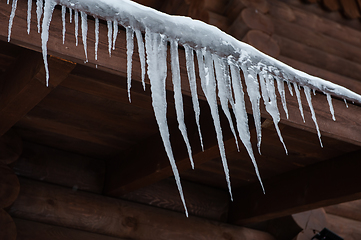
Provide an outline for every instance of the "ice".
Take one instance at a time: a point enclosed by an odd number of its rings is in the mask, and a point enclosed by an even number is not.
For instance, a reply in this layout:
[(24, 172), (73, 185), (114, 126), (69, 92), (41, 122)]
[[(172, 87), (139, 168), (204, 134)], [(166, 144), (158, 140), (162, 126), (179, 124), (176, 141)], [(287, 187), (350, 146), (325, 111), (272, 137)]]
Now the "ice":
[(240, 74), (240, 69), (235, 64), (231, 63), (230, 66), (231, 71), (233, 92), (235, 97), (235, 104), (234, 108), (239, 136), (247, 151), (251, 159), (255, 169), (256, 174), (258, 178), (264, 193), (265, 191), (260, 175), (253, 151), (252, 146), (250, 139), (250, 135), (248, 122), (248, 118), (245, 105), (243, 88), (242, 86)]
[(111, 20), (107, 20), (108, 36), (108, 48), (109, 56), (111, 56), (112, 44), (112, 22)]
[(147, 57), (148, 71), (148, 75), (150, 82), (151, 88), (152, 103), (156, 119), (165, 149), (171, 165), (172, 169), (180, 195), (182, 202), (184, 206), (186, 216), (188, 217), (188, 213), (183, 193), (182, 187), (178, 170), (176, 165), (171, 146), (166, 114), (167, 110), (166, 90), (167, 62), (166, 56), (167, 54), (167, 43), (164, 35), (152, 33), (146, 28), (145, 39)]
[(65, 21), (66, 11), (66, 7), (64, 6), (63, 5), (61, 10), (62, 14), (62, 33), (63, 38), (62, 40), (64, 45), (65, 41), (66, 25), (66, 19)]
[(31, 20), (31, 16), (32, 4), (32, 0), (28, 0), (28, 4), (27, 15), (27, 33), (30, 34)]
[(319, 140), (321, 147), (323, 147), (322, 141), (321, 139), (321, 135), (317, 121), (314, 109), (312, 103), (311, 93), (311, 89), (307, 86), (304, 86), (304, 92), (310, 109), (312, 118), (314, 122), (316, 129)]
[(74, 20), (75, 28), (75, 32), (76, 46), (78, 46), (78, 35), (79, 19), (79, 12), (76, 10), (74, 10)]
[(199, 73), (201, 80), (201, 86), (206, 98), (210, 108), (215, 128), (217, 140), (220, 152), (222, 162), (227, 184), (231, 199), (233, 201), (228, 165), (226, 157), (223, 139), (222, 132), (218, 110), (218, 107), (216, 93), (216, 84), (215, 80), (213, 62), (212, 58), (211, 53), (204, 49), (202, 50), (197, 50), (197, 56), (199, 69)]
[(332, 102), (332, 98), (330, 94), (326, 94), (328, 103), (329, 104), (330, 112), (332, 116), (332, 118), (335, 122), (336, 121), (335, 114), (334, 115), (334, 110)]
[(348, 104), (346, 99), (344, 99), (345, 104), (348, 109)]
[(276, 77), (275, 78), (277, 82), (277, 85), (278, 91), (281, 97), (281, 100), (284, 111), (286, 115), (287, 119), (289, 119), (289, 117), (286, 101), (286, 97), (285, 92), (283, 79), (282, 81), (280, 78)]
[(141, 31), (139, 29), (135, 29), (135, 33), (138, 45), (138, 51), (141, 67), (141, 76), (143, 89), (145, 92), (145, 54), (143, 38)]
[(41, 19), (43, 12), (43, 0), (37, 0), (36, 3), (36, 9), (37, 19), (37, 23), (38, 33), (40, 33)]
[(299, 89), (299, 86), (295, 83), (293, 83), (293, 84), (295, 91), (298, 103), (300, 113), (302, 117), (303, 121), (304, 123), (305, 121), (304, 114), (302, 104), (301, 97)]
[(14, 19), (17, 6), (17, 1), (19, 0), (13, 0), (12, 4), (12, 8), (9, 20), (8, 33), (8, 42), (10, 42), (11, 34), (11, 33), (13, 22)]
[(183, 103), (180, 72), (179, 62), (178, 47), (178, 43), (176, 40), (170, 39), (170, 45), (171, 63), (172, 77), (174, 92), (175, 106), (178, 124), (178, 127), (181, 133), (187, 148), (188, 154), (192, 169), (194, 169), (194, 164), (192, 154), (191, 146), (188, 139), (186, 126), (184, 120)]
[(219, 97), (222, 109), (226, 116), (233, 135), (234, 136), (237, 149), (239, 152), (239, 147), (237, 137), (232, 120), (229, 109), (229, 104), (234, 105), (229, 86), (229, 80), (228, 82), (228, 86), (227, 88), (226, 80), (227, 76), (229, 79), (229, 72), (227, 75), (226, 69), (226, 65), (224, 64), (224, 60), (220, 59), (217, 55), (213, 54), (212, 53), (212, 58), (214, 62), (216, 77), (218, 88), (218, 97)]
[(98, 53), (99, 37), (99, 19), (97, 18), (95, 18), (95, 59), (97, 62), (98, 58)]
[(197, 91), (197, 87), (195, 71), (194, 58), (194, 54), (193, 49), (191, 49), (189, 45), (185, 44), (183, 46), (185, 50), (186, 62), (187, 73), (189, 82), (192, 99), (193, 107), (195, 115), (198, 132), (202, 149), (202, 151), (204, 151), (203, 140), (199, 120), (200, 122), (200, 110)]
[(243, 72), (247, 88), (247, 92), (251, 102), (254, 120), (255, 122), (256, 131), (257, 135), (257, 145), (259, 153), (260, 155), (261, 153), (261, 137), (262, 139), (261, 124), (260, 103), (260, 98), (261, 98), (260, 94), (259, 85), (256, 74), (255, 69), (251, 68), (252, 67), (247, 68), (247, 67), (244, 63), (241, 68)]
[(286, 154), (288, 154), (288, 152), (279, 128), (278, 124), (280, 121), (280, 116), (277, 104), (277, 100), (276, 95), (274, 83), (273, 76), (270, 75), (263, 71), (259, 73), (259, 77), (261, 89), (262, 96), (266, 110), (271, 116), (273, 120), (274, 125), (280, 140), (285, 150)]
[(127, 51), (127, 80), (128, 98), (130, 103), (131, 101), (131, 94), (130, 96), (131, 82), (132, 64), (132, 59), (134, 48), (134, 31), (132, 28), (128, 27), (126, 29), (126, 33)]
[(88, 62), (87, 47), (87, 34), (88, 28), (87, 19), (87, 15), (86, 13), (81, 11), (81, 20), (82, 36), (82, 40), (84, 48), (85, 56), (86, 59), (85, 62)]
[(115, 50), (115, 48), (118, 32), (118, 22), (119, 21), (115, 20), (113, 22), (113, 45), (112, 49)]
[(312, 89), (314, 97), (316, 94), (316, 90), (314, 89)]
[(72, 14), (72, 10), (73, 9), (69, 8), (69, 22), (72, 23), (72, 16), (73, 12)]
[(7, 0), (7, 4), (11, 3), (10, 2), (10, 0)]
[(290, 93), (291, 95), (292, 96), (293, 96), (293, 92), (291, 83), (288, 81), (287, 80), (287, 85)]
[(52, 16), (56, 3), (52, 1), (47, 1), (45, 2), (44, 11), (44, 15), (41, 29), (42, 29), (41, 35), (42, 45), (42, 52), (46, 75), (46, 85), (48, 88), (49, 84), (49, 73), (47, 57), (47, 44), (49, 36), (49, 29)]

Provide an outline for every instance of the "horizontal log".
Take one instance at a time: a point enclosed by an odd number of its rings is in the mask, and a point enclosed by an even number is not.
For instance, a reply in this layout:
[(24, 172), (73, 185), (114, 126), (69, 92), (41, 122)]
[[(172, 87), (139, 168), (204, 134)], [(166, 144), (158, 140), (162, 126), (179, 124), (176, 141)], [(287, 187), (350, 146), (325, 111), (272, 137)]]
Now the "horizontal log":
[(346, 17), (353, 19), (359, 18), (360, 16), (360, 14), (358, 6), (356, 2), (356, 0), (340, 0), (340, 1), (343, 11), (342, 11)]
[(8, 165), (14, 162), (18, 159), (22, 152), (22, 140), (20, 136), (13, 130), (10, 129), (10, 130), (6, 132), (3, 136), (0, 137), (0, 164), (3, 164)]
[(353, 201), (339, 204), (325, 207), (324, 208), (326, 212), (326, 213), (342, 217), (350, 219), (361, 222), (361, 201), (359, 200), (355, 200), (357, 201)]
[(264, 53), (270, 56), (277, 58), (280, 54), (280, 48), (278, 44), (272, 37), (272, 36), (268, 35), (265, 33), (258, 30), (250, 30), (245, 36), (242, 40), (243, 41), (253, 46)]
[(5, 210), (1, 209), (0, 210), (0, 224), (1, 228), (0, 235), (0, 239), (7, 240), (13, 240), (18, 239), (17, 236), (17, 229), (15, 224), (12, 218), (11, 217)]
[(119, 238), (107, 236), (99, 234), (96, 234), (84, 231), (76, 230), (74, 229), (61, 227), (47, 224), (15, 218), (14, 221), (16, 225), (17, 233), (17, 240), (35, 240), (33, 239), (40, 240), (80, 240), (84, 239), (89, 240), (124, 240), (124, 238)]
[(267, 192), (264, 196), (259, 190), (258, 184), (254, 184), (234, 191), (234, 201), (230, 210), (230, 223), (243, 225), (267, 220), (317, 208), (361, 198), (361, 186), (353, 183), (360, 181), (361, 177), (358, 173), (361, 166), (360, 155), (360, 150), (349, 154), (292, 171), (264, 180), (264, 185)]
[(241, 227), (218, 223), (195, 217), (186, 218), (183, 214), (161, 209), (115, 199), (109, 198), (102, 196), (69, 189), (57, 186), (24, 179), (21, 179), (21, 191), (19, 197), (15, 203), (9, 208), (9, 212), (13, 217), (26, 219), (59, 226), (72, 228), (105, 235), (123, 238), (141, 239), (205, 239), (229, 239), (270, 240), (274, 238), (267, 233)]
[(330, 214), (327, 214), (328, 227), (330, 230), (344, 239), (351, 240), (357, 240), (361, 238), (361, 222), (345, 218)]
[(28, 142), (24, 142), (24, 152), (17, 162), (13, 165), (13, 169), (17, 175), (33, 179), (51, 183), (72, 188), (101, 194), (103, 190), (106, 169), (103, 161), (76, 154), (71, 153), (32, 143)]
[(3, 164), (0, 164), (0, 209), (5, 208), (11, 205), (15, 200), (18, 196), (20, 187), (18, 179), (12, 169), (11, 169), (7, 166)]
[(340, 4), (338, 0), (322, 0), (323, 7), (324, 5), (328, 10), (332, 11), (336, 11), (340, 9)]

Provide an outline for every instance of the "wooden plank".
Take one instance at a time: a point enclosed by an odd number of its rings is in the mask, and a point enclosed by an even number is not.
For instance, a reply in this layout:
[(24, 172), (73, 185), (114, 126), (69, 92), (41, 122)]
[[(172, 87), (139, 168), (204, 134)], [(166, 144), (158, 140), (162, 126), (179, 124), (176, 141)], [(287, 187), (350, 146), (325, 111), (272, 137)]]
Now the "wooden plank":
[(267, 194), (263, 194), (259, 189), (258, 183), (236, 190), (234, 196), (234, 201), (230, 210), (230, 222), (241, 225), (259, 222), (325, 206), (353, 200), (361, 198), (361, 186), (353, 183), (359, 182), (361, 177), (358, 173), (361, 167), (360, 154), (360, 150), (349, 154), (292, 171), (264, 180), (264, 184)]
[(324, 208), (326, 212), (326, 213), (350, 219), (361, 222), (361, 201), (359, 200), (355, 200), (357, 201), (353, 201), (325, 207)]
[(124, 238), (119, 238), (98, 234), (67, 228), (46, 224), (41, 223), (22, 219), (15, 218), (14, 221), (16, 225), (17, 233), (17, 240), (35, 240), (33, 239), (40, 240), (78, 240), (82, 239), (91, 240), (124, 240)]
[(336, 234), (343, 238), (343, 239), (352, 240), (357, 240), (361, 238), (361, 222), (353, 220), (330, 214), (327, 214), (328, 228)]
[(280, 52), (280, 48), (277, 42), (269, 35), (261, 31), (257, 30), (250, 30), (245, 36), (242, 41), (243, 41), (251, 45), (264, 53), (268, 55), (276, 58), (279, 56)]
[(18, 196), (20, 187), (18, 179), (13, 170), (9, 167), (3, 164), (0, 164), (0, 209), (5, 208), (11, 205), (15, 200)]
[(341, 6), (342, 4), (343, 13), (344, 13), (346, 17), (353, 19), (358, 18), (360, 17), (360, 13), (357, 4), (355, 0), (340, 0)]
[(2, 82), (0, 100), (0, 135), (2, 135), (44, 98), (63, 80), (64, 80), (75, 66), (75, 64), (70, 62), (61, 60), (54, 57), (49, 57), (49, 67), (52, 81), (50, 82), (49, 87), (46, 87), (45, 82), (45, 71), (43, 66), (41, 54), (28, 50), (24, 50), (22, 54), (14, 64), (6, 72), (3, 77), (4, 81)]
[(95, 159), (72, 153), (59, 150), (36, 144), (28, 142), (24, 142), (24, 150), (22, 155), (17, 162), (12, 166), (17, 175), (37, 180), (51, 183), (72, 188), (96, 193), (101, 194), (103, 190), (106, 169), (105, 168), (105, 162), (101, 160)]
[(336, 11), (340, 9), (340, 4), (338, 0), (322, 0), (323, 7), (324, 5), (328, 10), (332, 11)]
[(1, 209), (0, 210), (0, 239), (9, 240), (13, 240), (17, 239), (17, 229), (13, 220), (11, 217), (5, 210)]
[(275, 238), (266, 233), (250, 229), (207, 220), (195, 217), (186, 218), (183, 214), (161, 209), (102, 196), (69, 189), (53, 185), (41, 183), (24, 179), (21, 179), (21, 192), (17, 201), (13, 204), (9, 210), (10, 215), (17, 218), (23, 218), (34, 221), (96, 233), (122, 238), (139, 239), (172, 239), (176, 240), (181, 239), (220, 239), (225, 238), (237, 240), (238, 239), (254, 239), (270, 240)]

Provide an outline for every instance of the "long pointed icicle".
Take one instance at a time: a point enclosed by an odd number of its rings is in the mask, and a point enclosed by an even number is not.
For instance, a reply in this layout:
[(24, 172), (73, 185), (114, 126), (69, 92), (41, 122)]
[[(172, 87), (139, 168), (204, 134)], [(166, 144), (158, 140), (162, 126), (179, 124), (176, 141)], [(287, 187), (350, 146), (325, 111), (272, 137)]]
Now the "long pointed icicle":
[[(230, 114), (229, 107), (228, 102), (229, 104), (229, 95), (231, 95), (231, 92), (227, 89), (225, 77), (226, 77), (225, 70), (226, 72), (222, 59), (218, 59), (220, 58), (212, 53), (213, 62), (214, 61), (218, 90), (218, 96), (220, 100), (222, 110), (226, 116), (229, 123), (230, 128), (235, 139), (236, 147), (237, 145), (237, 149), (239, 152), (239, 147), (236, 133), (234, 127), (232, 119)], [(234, 103), (230, 101), (232, 105)]]
[(178, 124), (178, 127), (181, 133), (187, 148), (190, 162), (191, 164), (192, 169), (194, 169), (194, 162), (193, 160), (191, 146), (188, 138), (186, 126), (184, 121), (183, 102), (181, 85), (180, 70), (179, 63), (178, 42), (175, 40), (171, 39), (170, 42), (171, 63), (172, 77), (174, 92), (175, 106)]
[(284, 86), (284, 83), (280, 78), (276, 77), (278, 91), (281, 97), (281, 101), (283, 106), (284, 111), (286, 115), (287, 119), (289, 119), (289, 115), (287, 106), (286, 102), (286, 98)]
[(300, 113), (302, 117), (303, 121), (304, 122), (305, 122), (304, 113), (302, 105), (301, 97), (299, 89), (299, 86), (295, 83), (293, 83), (293, 84), (295, 91), (298, 103)]
[(287, 80), (287, 85), (290, 93), (291, 95), (292, 96), (293, 96), (293, 92), (291, 83), (288, 81)]
[(130, 92), (131, 86), (131, 82), (132, 64), (132, 59), (134, 48), (134, 31), (131, 27), (127, 27), (126, 29), (126, 33), (127, 51), (127, 82), (128, 98), (130, 103), (131, 101), (131, 96)]
[(65, 20), (66, 14), (66, 7), (64, 6), (63, 5), (61, 10), (62, 18), (62, 40), (64, 45), (65, 41), (66, 27), (66, 18)]
[(113, 22), (113, 45), (112, 50), (115, 50), (115, 47), (118, 33), (119, 25), (118, 27), (118, 22), (119, 21), (115, 20)]
[(28, 0), (27, 16), (27, 33), (30, 34), (31, 22), (31, 18), (32, 4), (32, 0)]
[(183, 192), (179, 174), (173, 154), (171, 146), (166, 114), (167, 110), (166, 92), (165, 88), (166, 84), (167, 66), (167, 61), (166, 57), (167, 51), (167, 45), (164, 37), (158, 34), (152, 33), (146, 28), (145, 40), (147, 57), (148, 71), (148, 75), (150, 80), (151, 88), (152, 103), (156, 119), (162, 139), (167, 155), (169, 159), (179, 192), (182, 202), (184, 206), (186, 216), (188, 217), (188, 213)]
[(47, 44), (49, 36), (49, 32), (50, 24), (52, 16), (56, 3), (53, 1), (47, 1), (45, 2), (44, 11), (44, 15), (42, 25), (41, 39), (42, 41), (42, 51), (45, 69), (46, 75), (46, 85), (48, 88), (49, 82), (49, 73), (47, 57)]
[(198, 97), (197, 88), (196, 77), (195, 73), (194, 56), (193, 50), (189, 47), (191, 46), (185, 44), (184, 46), (186, 59), (186, 65), (188, 77), (192, 99), (193, 107), (195, 115), (198, 132), (202, 149), (202, 151), (204, 151), (203, 140), (199, 120), (200, 122), (200, 110)]
[(85, 56), (86, 59), (85, 62), (88, 62), (87, 45), (87, 34), (88, 28), (87, 19), (87, 15), (86, 13), (81, 11), (81, 20), (82, 36), (82, 40), (84, 48)]
[(11, 34), (11, 33), (13, 22), (14, 19), (17, 6), (17, 1), (19, 0), (13, 0), (12, 4), (12, 8), (9, 20), (8, 33), (8, 42), (10, 42)]
[(145, 56), (144, 43), (141, 31), (137, 29), (136, 28), (135, 33), (138, 45), (138, 51), (141, 67), (141, 76), (143, 89), (145, 92)]
[(321, 147), (323, 147), (322, 141), (321, 139), (321, 135), (317, 121), (314, 109), (312, 104), (311, 91), (309, 87), (305, 86), (304, 87), (304, 92), (310, 109), (312, 118), (316, 127), (317, 133)]
[(69, 8), (69, 22), (72, 23), (72, 14), (73, 16), (72, 10), (73, 9)]
[(235, 97), (235, 107), (234, 107), (237, 124), (238, 133), (240, 138), (246, 149), (251, 159), (255, 169), (256, 174), (263, 190), (264, 193), (265, 191), (261, 178), (259, 171), (254, 155), (250, 139), (250, 135), (248, 122), (248, 118), (245, 105), (243, 88), (241, 83), (240, 70), (236, 65), (230, 64), (231, 71), (233, 92)]
[(109, 56), (111, 56), (112, 44), (112, 21), (110, 20), (107, 21), (108, 35), (108, 48)]
[(231, 199), (233, 202), (233, 197), (231, 187), (228, 165), (225, 153), (225, 151), (220, 120), (218, 111), (218, 107), (216, 93), (216, 84), (214, 74), (213, 60), (210, 53), (206, 51), (203, 55), (202, 50), (197, 50), (197, 56), (198, 60), (199, 72), (201, 80), (201, 86), (211, 110), (211, 114), (213, 119), (219, 148), (222, 162), (226, 179), (227, 184)]
[(334, 110), (332, 102), (332, 98), (330, 94), (326, 94), (328, 103), (329, 104), (330, 112), (332, 116), (333, 121), (336, 121)]
[(257, 135), (257, 145), (259, 153), (260, 155), (261, 153), (261, 141), (262, 135), (261, 124), (260, 103), (260, 98), (261, 98), (259, 90), (259, 85), (255, 71), (251, 68), (247, 68), (244, 64), (241, 68), (242, 70), (244, 75), (245, 81), (247, 88), (247, 92), (251, 102), (254, 120), (255, 122), (256, 131)]
[(76, 46), (78, 46), (78, 36), (79, 20), (79, 12), (76, 10), (74, 10), (74, 20), (75, 28), (75, 32)]
[(36, 3), (36, 9), (37, 19), (37, 23), (38, 33), (40, 33), (41, 19), (43, 12), (43, 0), (37, 0)]
[(99, 37), (99, 19), (95, 17), (95, 47), (94, 45), (95, 49), (95, 59), (97, 62), (98, 58), (98, 53)]

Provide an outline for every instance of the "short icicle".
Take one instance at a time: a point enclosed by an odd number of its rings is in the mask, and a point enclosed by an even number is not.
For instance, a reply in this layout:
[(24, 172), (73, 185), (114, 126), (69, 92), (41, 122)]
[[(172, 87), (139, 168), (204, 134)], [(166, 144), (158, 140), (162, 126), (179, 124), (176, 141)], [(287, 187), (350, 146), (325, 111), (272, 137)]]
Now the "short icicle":
[(130, 27), (126, 27), (126, 31), (127, 53), (127, 82), (128, 98), (130, 103), (131, 101), (131, 96), (130, 92), (131, 86), (131, 82), (132, 64), (132, 58), (134, 50), (134, 30)]
[(348, 104), (346, 99), (344, 99), (344, 100), (346, 107), (347, 108), (348, 108)]
[(235, 98), (235, 113), (237, 125), (239, 136), (247, 151), (250, 157), (255, 169), (256, 174), (261, 185), (263, 191), (265, 194), (265, 191), (259, 171), (254, 155), (250, 139), (250, 135), (248, 122), (248, 118), (245, 105), (243, 88), (242, 86), (240, 74), (240, 69), (233, 62), (230, 65), (231, 72), (231, 76), (232, 76), (231, 80), (233, 91)]
[(321, 135), (317, 121), (314, 109), (312, 103), (311, 93), (311, 89), (309, 87), (305, 86), (304, 87), (304, 92), (310, 109), (312, 118), (316, 127), (317, 133), (321, 147), (323, 147), (322, 141), (321, 139)]
[(115, 47), (118, 33), (119, 25), (118, 27), (118, 22), (119, 21), (115, 20), (113, 22), (113, 43), (112, 50), (115, 50)]
[(192, 99), (193, 107), (195, 115), (198, 132), (202, 149), (202, 151), (204, 151), (203, 140), (199, 120), (200, 122), (200, 110), (198, 97), (195, 71), (194, 58), (194, 54), (193, 50), (189, 45), (185, 44), (186, 45), (183, 45), (185, 50), (186, 64), (187, 71), (190, 88)]
[(81, 11), (81, 20), (82, 36), (82, 40), (84, 48), (85, 56), (86, 59), (85, 62), (88, 62), (87, 45), (87, 33), (88, 29), (87, 18), (87, 14), (85, 12)]
[(79, 12), (76, 10), (74, 10), (74, 18), (75, 30), (75, 34), (76, 46), (78, 46), (78, 36), (79, 20)]
[(197, 56), (199, 69), (199, 73), (201, 80), (201, 86), (211, 110), (211, 114), (213, 119), (214, 124), (219, 148), (222, 162), (227, 184), (230, 196), (233, 202), (233, 197), (231, 187), (228, 164), (227, 162), (221, 127), (218, 109), (218, 106), (216, 94), (216, 84), (215, 80), (213, 62), (212, 58), (211, 53), (203, 49), (201, 50), (197, 50)]
[(178, 127), (181, 133), (187, 148), (188, 154), (192, 169), (194, 169), (194, 162), (193, 160), (191, 146), (188, 138), (186, 126), (184, 121), (183, 100), (182, 95), (181, 82), (179, 62), (178, 44), (177, 40), (171, 39), (170, 40), (170, 44), (171, 64), (172, 78), (174, 93), (175, 105), (176, 113), (177, 117)]
[(301, 97), (299, 87), (296, 83), (293, 83), (293, 84), (295, 91), (296, 95), (299, 108), (299, 110), (303, 120), (303, 122), (305, 122), (304, 113), (302, 105)]
[(32, 4), (32, 0), (28, 0), (27, 16), (27, 31), (28, 35), (30, 34), (31, 22), (31, 18)]
[(220, 100), (222, 110), (226, 116), (229, 123), (230, 128), (234, 137), (237, 148), (238, 152), (239, 151), (239, 147), (236, 133), (234, 127), (234, 126), (229, 109), (229, 102), (233, 108), (234, 104), (229, 87), (230, 86), (227, 87), (226, 81), (225, 77), (229, 77), (229, 72), (227, 75), (226, 67), (223, 60), (218, 57), (217, 55), (213, 54), (212, 53), (212, 58), (214, 63), (216, 75), (217, 84), (218, 88), (218, 96)]
[(17, 6), (17, 4), (18, 0), (13, 0), (12, 4), (12, 8), (9, 20), (8, 31), (8, 42), (10, 42), (11, 36), (11, 34), (13, 22), (14, 19)]
[(42, 39), (42, 51), (45, 69), (46, 75), (46, 85), (48, 88), (49, 84), (49, 73), (47, 57), (47, 44), (49, 37), (49, 30), (52, 16), (54, 9), (56, 5), (55, 1), (49, 0), (45, 2), (44, 11), (44, 16), (42, 24), (41, 41)]
[(95, 50), (95, 59), (97, 62), (98, 58), (98, 53), (99, 37), (99, 20), (96, 16), (95, 19), (95, 46), (94, 44)]
[(142, 34), (140, 30), (136, 29), (135, 28), (135, 33), (138, 45), (138, 51), (141, 67), (141, 77), (143, 89), (145, 92), (145, 56), (144, 43)]
[(155, 33), (151, 33), (150, 30), (146, 29), (145, 39), (146, 51), (147, 55), (148, 73), (149, 79), (150, 79), (152, 103), (154, 112), (164, 146), (174, 175), (179, 192), (185, 211), (186, 216), (188, 217), (188, 211), (186, 205), (179, 174), (174, 157), (170, 141), (170, 136), (167, 122), (167, 118), (166, 114), (167, 110), (166, 89), (167, 61), (166, 57), (167, 53), (167, 44), (164, 36)]
[(276, 77), (277, 85), (278, 91), (281, 97), (281, 100), (284, 111), (286, 115), (287, 119), (289, 119), (289, 115), (287, 106), (286, 101), (286, 97), (285, 92), (283, 79), (282, 81), (280, 78)]
[(72, 14), (73, 16), (72, 10), (73, 9), (69, 8), (69, 22), (72, 23)]
[(65, 20), (66, 14), (66, 7), (64, 6), (63, 5), (61, 10), (62, 18), (62, 40), (64, 45), (65, 41), (66, 27), (66, 18)]
[(333, 121), (336, 121), (334, 110), (334, 108), (332, 102), (332, 98), (330, 94), (326, 94), (328, 103), (329, 104), (330, 112), (332, 116)]
[(37, 0), (36, 3), (36, 9), (37, 19), (37, 23), (38, 33), (40, 33), (41, 19), (43, 12), (43, 0)]
[(108, 36), (108, 49), (109, 55), (111, 58), (112, 42), (112, 22), (111, 20), (107, 20)]

